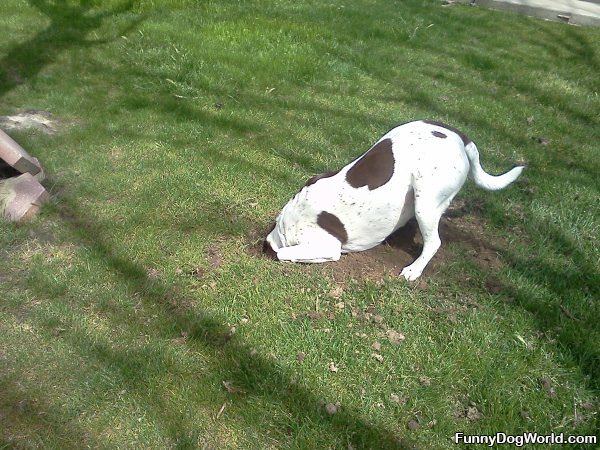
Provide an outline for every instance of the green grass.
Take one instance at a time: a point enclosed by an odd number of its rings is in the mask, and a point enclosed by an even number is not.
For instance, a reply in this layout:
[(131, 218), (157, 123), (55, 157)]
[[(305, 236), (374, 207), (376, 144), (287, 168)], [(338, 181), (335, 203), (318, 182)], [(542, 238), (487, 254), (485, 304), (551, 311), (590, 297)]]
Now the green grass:
[[(130, 3), (92, 1), (6, 0), (0, 3), (0, 115), (33, 108), (51, 111), (67, 125), (55, 136), (27, 130), (10, 134), (44, 163), (53, 200), (36, 220), (26, 225), (0, 224), (0, 447), (241, 448), (449, 448), (454, 433), (537, 433), (597, 434), (600, 380), (599, 231), (600, 31), (463, 6), (443, 7), (436, 1), (168, 1), (148, 0)], [(502, 263), (498, 269), (477, 265), (466, 242), (445, 242), (450, 256), (426, 277), (427, 287), (419, 289), (392, 277), (381, 284), (350, 282), (339, 300), (327, 295), (336, 285), (327, 266), (288, 266), (257, 257), (250, 252), (251, 238), (312, 174), (344, 165), (396, 124), (417, 118), (445, 120), (466, 132), (479, 146), (485, 168), (497, 174), (521, 158), (530, 165), (524, 178), (508, 190), (489, 194), (467, 184), (459, 197), (478, 211), (488, 243), (498, 243)], [(350, 313), (372, 307), (383, 317), (383, 324), (364, 321)], [(395, 347), (384, 337), (388, 327), (405, 333), (406, 341)], [(299, 316), (317, 307), (335, 316), (311, 320)], [(461, 417), (472, 401), (483, 416), (476, 421)], [(382, 343), (383, 363), (371, 357), (374, 340)], [(329, 417), (323, 403), (341, 403), (339, 412)], [(550, 396), (541, 381), (549, 379), (557, 395)], [(411, 432), (406, 424), (417, 417), (422, 427)], [(187, 274), (199, 266), (206, 270), (200, 278)], [(403, 405), (390, 400), (392, 392), (407, 399)], [(223, 380), (244, 392), (227, 393)], [(340, 368), (336, 374), (327, 369), (332, 361)], [(488, 290), (490, 279), (502, 288)]]

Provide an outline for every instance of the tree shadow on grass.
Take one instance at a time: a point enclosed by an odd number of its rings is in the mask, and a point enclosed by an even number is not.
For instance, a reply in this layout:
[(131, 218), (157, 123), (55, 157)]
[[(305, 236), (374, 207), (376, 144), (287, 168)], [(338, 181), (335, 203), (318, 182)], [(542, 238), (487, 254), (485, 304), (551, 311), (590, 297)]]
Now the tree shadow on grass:
[[(597, 343), (598, 336), (597, 327), (599, 318), (597, 307), (590, 299), (600, 297), (600, 280), (597, 267), (583, 249), (574, 241), (568, 237), (564, 229), (554, 223), (540, 223), (529, 218), (525, 224), (525, 236), (517, 242), (534, 242), (542, 232), (547, 240), (545, 247), (554, 250), (557, 259), (564, 259), (564, 268), (559, 269), (543, 256), (526, 257), (508, 247), (496, 249), (510, 266), (511, 271), (538, 288), (534, 291), (526, 288), (521, 282), (505, 279), (501, 283), (504, 291), (515, 300), (514, 305), (523, 309), (534, 319), (540, 331), (550, 335), (589, 379), (588, 386), (596, 391), (600, 390), (600, 349)], [(580, 163), (569, 160), (565, 161), (568, 157), (558, 151), (551, 157), (544, 160), (562, 179), (589, 189), (597, 189), (597, 184), (592, 170)], [(518, 144), (519, 138), (510, 134), (503, 127), (463, 111), (458, 111), (449, 115), (459, 117), (460, 122), (474, 124), (479, 128), (492, 129), (502, 141)], [(505, 217), (505, 211), (494, 200), (485, 204), (485, 216)], [(577, 120), (588, 121), (589, 117), (572, 108), (566, 108), (565, 113)], [(422, 98), (413, 92), (403, 100), (422, 105)], [(448, 113), (431, 101), (428, 106), (439, 116)], [(487, 278), (496, 276), (495, 270), (483, 268)], [(573, 313), (578, 319), (570, 319), (565, 310)], [(541, 290), (550, 294), (533, 294)], [(521, 195), (521, 200), (526, 201), (525, 196)], [(534, 95), (540, 93), (534, 90)], [(503, 225), (508, 228), (509, 223)]]
[[(580, 314), (585, 315), (585, 305), (569, 305), (569, 298), (584, 285), (597, 282), (591, 265), (574, 242), (568, 243), (564, 233), (558, 226), (549, 235), (558, 251), (570, 249), (567, 256), (578, 269), (574, 271), (557, 271), (543, 260), (522, 261), (516, 253), (501, 252), (507, 261), (528, 280), (547, 289), (556, 295), (553, 308), (544, 308), (542, 303), (530, 302), (530, 294), (512, 282), (507, 288), (520, 306), (534, 316), (541, 332), (564, 326), (564, 314), (560, 311), (561, 306), (575, 310), (582, 308)], [(558, 108), (578, 126), (588, 126), (593, 119), (589, 112), (569, 103), (568, 98), (558, 93), (539, 88), (529, 81), (520, 81), (515, 84), (510, 83), (509, 70), (504, 68), (503, 58), (515, 59), (513, 54), (498, 56), (499, 63), (492, 63), (480, 55), (470, 53), (464, 54), (456, 49), (450, 49), (447, 54), (472, 70), (477, 70), (479, 66), (485, 66), (501, 73), (490, 74), (478, 82), (450, 74), (443, 74), (443, 81), (466, 92), (474, 92), (483, 97), (492, 95), (486, 85), (495, 82), (508, 91), (521, 94), (522, 102), (531, 107), (541, 106), (546, 109)], [(448, 106), (436, 101), (434, 92), (426, 92), (419, 86), (418, 79), (404, 79), (398, 84), (402, 88), (400, 94), (383, 96), (372, 100), (395, 100), (429, 112), (430, 117), (442, 119), (449, 117), (472, 128), (490, 130), (499, 140), (518, 149), (531, 145), (531, 138), (525, 129), (514, 130), (507, 125), (488, 119), (474, 111)], [(593, 321), (586, 321), (576, 326), (589, 331), (582, 333), (588, 337), (581, 340), (573, 339), (576, 334), (562, 333), (558, 342), (572, 354), (574, 360), (591, 379), (591, 387), (599, 388), (598, 353), (593, 344)], [(360, 114), (320, 105), (315, 101), (260, 96), (250, 93), (243, 93), (253, 108), (275, 110), (312, 111), (350, 120), (361, 119)], [(544, 164), (548, 164), (567, 181), (593, 188), (598, 184), (594, 182), (592, 170), (561, 152), (554, 152), (551, 158), (544, 158)], [(576, 60), (593, 67), (597, 64), (594, 49), (585, 38), (575, 31), (569, 30), (567, 37), (556, 43), (562, 51), (577, 52), (573, 56)], [(314, 159), (288, 152), (280, 154), (291, 163), (300, 165), (306, 170), (317, 172), (323, 168), (315, 167)], [(396, 81), (394, 75), (374, 73), (371, 75), (390, 85)], [(503, 216), (503, 211), (494, 210), (494, 202), (486, 202), (487, 215)], [(539, 233), (540, 227), (534, 226), (527, 229), (527, 234), (534, 235)], [(366, 123), (380, 122), (377, 117), (362, 116)], [(424, 46), (425, 51), (442, 54), (442, 49)], [(318, 86), (317, 91), (324, 95), (337, 93)], [(563, 126), (567, 126), (569, 122), (562, 117), (558, 118)], [(435, 72), (425, 71), (424, 76), (433, 76)], [(486, 270), (488, 275), (496, 275), (492, 270)], [(338, 58), (345, 59), (341, 53)]]
[[(505, 277), (499, 281), (504, 291), (513, 301), (513, 306), (526, 309), (536, 321), (539, 330), (556, 340), (559, 346), (566, 350), (567, 355), (580, 367), (583, 374), (587, 376), (589, 387), (600, 392), (600, 353), (598, 325), (600, 318), (600, 310), (595, 299), (600, 298), (600, 275), (597, 265), (584, 250), (557, 225), (549, 221), (535, 221), (529, 220), (525, 226), (528, 234), (544, 233), (546, 253), (551, 252), (554, 260), (550, 260), (548, 256), (535, 254), (525, 255), (506, 247), (500, 248), (499, 252), (510, 267), (512, 274), (522, 277), (533, 289), (522, 283), (517, 283)], [(498, 274), (487, 274), (494, 277)], [(490, 206), (497, 210), (498, 206)]]
[(107, 21), (114, 20), (119, 16), (130, 11), (134, 4), (133, 0), (125, 1), (108, 10), (94, 12), (93, 7), (96, 2), (89, 0), (82, 0), (74, 4), (66, 0), (29, 0), (29, 4), (50, 19), (50, 25), (27, 41), (13, 47), (0, 62), (0, 98), (19, 85), (24, 83), (33, 78), (46, 66), (54, 62), (60, 53), (74, 47), (89, 47), (106, 43), (132, 31), (143, 19), (138, 17), (116, 32), (113, 37), (105, 39), (89, 39), (88, 36), (92, 31), (97, 30)]
[[(118, 101), (125, 108), (133, 110), (151, 110), (174, 119), (179, 123), (191, 122), (206, 127), (213, 127), (217, 130), (234, 133), (238, 137), (244, 137), (265, 132), (266, 127), (256, 121), (239, 117), (233, 118), (225, 117), (222, 112), (210, 111), (187, 99), (178, 99), (167, 86), (158, 86), (150, 96), (146, 98), (131, 92), (123, 92)], [(320, 114), (348, 120), (360, 121), (371, 124), (376, 123), (386, 127), (389, 123), (371, 116), (320, 104), (315, 101), (305, 101), (292, 97), (280, 97), (257, 94), (251, 91), (245, 91), (239, 94), (240, 102), (233, 107), (240, 111), (267, 113), (279, 112), (283, 115), (291, 111), (298, 114), (294, 116), (294, 120), (303, 126), (310, 126), (307, 119), (300, 117), (302, 113)], [(307, 144), (305, 136), (300, 136), (300, 126), (289, 130), (286, 139), (286, 144), (266, 150), (290, 162), (293, 167), (299, 167), (311, 174), (315, 174), (325, 169), (315, 163), (318, 154), (330, 156), (331, 150), (327, 148), (314, 148)], [(202, 149), (202, 156), (214, 163), (239, 164), (243, 167), (282, 181), (288, 181), (289, 177), (283, 172), (255, 164), (231, 151), (212, 147)], [(171, 138), (177, 146), (196, 147), (199, 143), (186, 136), (179, 135)], [(207, 89), (202, 91), (204, 98), (217, 97), (228, 97), (227, 93), (220, 89)], [(138, 73), (136, 76), (142, 77), (149, 83), (160, 84), (160, 78)], [(112, 76), (118, 78), (127, 76), (127, 73), (113, 69)], [(327, 126), (327, 132), (340, 132), (333, 123)], [(166, 73), (162, 76), (177, 78), (174, 74)], [(226, 105), (222, 111), (228, 111)]]
[[(21, 439), (25, 436), (30, 436), (33, 432), (42, 434), (48, 439), (63, 448), (75, 448), (80, 447), (99, 448), (99, 444), (91, 434), (66, 417), (64, 411), (44, 399), (40, 394), (28, 392), (22, 385), (15, 375), (8, 373), (4, 370), (0, 370), (0, 449), (11, 448), (18, 448)], [(41, 442), (27, 441), (28, 446), (42, 445)]]
[(538, 46), (547, 50), (554, 58), (568, 58), (576, 65), (587, 65), (597, 73), (600, 69), (600, 64), (598, 60), (597, 50), (583, 33), (579, 31), (574, 27), (568, 27), (566, 31), (566, 36), (562, 36), (556, 32), (558, 28), (545, 25), (541, 30), (546, 36), (540, 39), (533, 37), (530, 38), (531, 42)]
[(231, 130), (239, 134), (259, 131), (260, 127), (256, 123), (241, 119), (231, 119), (215, 113), (212, 114), (205, 110), (190, 105), (184, 100), (180, 100), (174, 97), (172, 93), (163, 90), (158, 92), (150, 99), (145, 99), (135, 95), (126, 96), (122, 101), (123, 106), (130, 110), (137, 110), (152, 109), (163, 115), (171, 115), (179, 121), (200, 123), (198, 124), (211, 123), (224, 130)]
[[(189, 298), (176, 287), (165, 284), (159, 279), (150, 279), (145, 269), (114, 249), (105, 239), (94, 218), (87, 216), (72, 199), (63, 195), (55, 211), (60, 221), (68, 228), (76, 240), (87, 248), (90, 255), (104, 266), (127, 286), (145, 305), (162, 310), (162, 316), (171, 322), (167, 332), (173, 332), (173, 338), (186, 334), (191, 352), (196, 345), (206, 349), (222, 361), (230, 361), (223, 376), (245, 392), (248, 397), (261, 397), (284, 408), (300, 428), (314, 426), (318, 422), (341, 440), (363, 448), (406, 448), (406, 443), (393, 433), (369, 423), (358, 416), (356, 412), (343, 409), (333, 416), (325, 414), (322, 403), (311, 391), (296, 382), (272, 360), (259, 354), (253, 354), (250, 348), (233, 335), (223, 321), (207, 312), (200, 312), (191, 305), (198, 304), (194, 299)], [(120, 380), (129, 380), (127, 385), (142, 398), (147, 398), (143, 391), (151, 373), (155, 370), (146, 355), (132, 355), (128, 352), (96, 344), (84, 336), (71, 337), (73, 346), (83, 345), (94, 353), (96, 360), (118, 375)], [(185, 420), (181, 413), (169, 408), (159, 400), (154, 399), (147, 406), (153, 409), (153, 418), (165, 426), (174, 442), (190, 446), (194, 444), (194, 430), (185, 427)], [(168, 368), (168, 363), (163, 361), (162, 365)], [(287, 430), (281, 430), (281, 434), (287, 434)], [(242, 396), (239, 401), (243, 408)]]

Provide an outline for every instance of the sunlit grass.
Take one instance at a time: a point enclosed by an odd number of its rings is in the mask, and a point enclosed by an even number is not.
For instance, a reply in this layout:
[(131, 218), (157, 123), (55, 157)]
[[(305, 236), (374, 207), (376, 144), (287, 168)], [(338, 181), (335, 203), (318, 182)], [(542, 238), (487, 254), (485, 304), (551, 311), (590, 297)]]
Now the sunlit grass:
[[(247, 2), (145, 1), (118, 9), (119, 2), (60, 2), (8, 0), (0, 4), (0, 23), (7, 35), (0, 42), (0, 115), (26, 109), (47, 109), (63, 122), (61, 132), (51, 136), (33, 131), (13, 132), (13, 137), (43, 161), (53, 199), (34, 223), (18, 226), (0, 223), (0, 447), (133, 447), (330, 448), (449, 447), (454, 433), (532, 432), (596, 433), (600, 359), (597, 191), (599, 166), (598, 31), (464, 6), (441, 7), (437, 2)], [(487, 244), (499, 246), (500, 267), (482, 267), (473, 260), (479, 250), (461, 242), (444, 242), (450, 256), (426, 276), (427, 287), (414, 287), (392, 277), (379, 284), (349, 281), (338, 299), (329, 295), (336, 284), (327, 266), (288, 266), (257, 257), (249, 248), (260, 230), (311, 174), (344, 165), (397, 123), (424, 117), (446, 121), (465, 131), (478, 144), (486, 170), (500, 173), (522, 158), (529, 164), (524, 178), (508, 190), (490, 194), (467, 184), (460, 196), (483, 224)], [(400, 330), (407, 338), (398, 346), (389, 342), (386, 330)], [(340, 402), (339, 412), (329, 416), (324, 405)], [(373, 357), (375, 341), (381, 343), (382, 362)], [(380, 323), (363, 317), (366, 310), (382, 317)], [(309, 310), (324, 313), (314, 320), (301, 316)], [(409, 420), (419, 421), (419, 430), (408, 430)], [(547, 379), (555, 395), (542, 384)]]

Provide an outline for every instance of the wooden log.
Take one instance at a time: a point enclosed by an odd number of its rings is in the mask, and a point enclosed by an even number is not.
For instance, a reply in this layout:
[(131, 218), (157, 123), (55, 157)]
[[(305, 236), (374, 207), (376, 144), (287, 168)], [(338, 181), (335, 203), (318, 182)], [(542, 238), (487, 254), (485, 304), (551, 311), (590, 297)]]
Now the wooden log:
[(0, 182), (0, 215), (10, 221), (17, 222), (27, 220), (36, 215), (42, 204), (49, 199), (49, 194), (41, 184), (29, 172), (16, 177), (8, 178)]
[(3, 160), (16, 170), (22, 173), (29, 173), (32, 175), (38, 174), (42, 169), (37, 160), (29, 155), (22, 147), (9, 136), (4, 131), (0, 130), (0, 158)]

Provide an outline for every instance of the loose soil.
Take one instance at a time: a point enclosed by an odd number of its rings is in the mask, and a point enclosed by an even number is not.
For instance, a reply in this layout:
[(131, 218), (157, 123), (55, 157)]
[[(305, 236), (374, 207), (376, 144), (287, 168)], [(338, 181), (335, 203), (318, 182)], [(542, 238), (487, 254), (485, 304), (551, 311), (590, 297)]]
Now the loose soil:
[[(370, 250), (343, 255), (338, 262), (319, 264), (298, 264), (290, 265), (296, 270), (301, 270), (309, 274), (316, 270), (326, 274), (338, 283), (345, 284), (351, 280), (362, 281), (381, 282), (387, 278), (398, 275), (402, 268), (410, 264), (419, 256), (422, 246), (422, 239), (416, 222), (413, 218), (408, 224), (391, 235), (381, 244)], [(489, 272), (497, 271), (503, 264), (498, 251), (504, 246), (503, 242), (490, 242), (484, 221), (476, 213), (477, 207), (468, 206), (462, 201), (456, 201), (441, 220), (439, 229), (442, 245), (423, 273), (425, 277), (434, 274), (452, 255), (448, 244), (457, 242), (467, 248), (477, 266)], [(248, 248), (252, 256), (268, 258), (262, 251), (263, 241), (271, 227), (266, 228), (253, 231), (248, 238), (250, 244)]]

